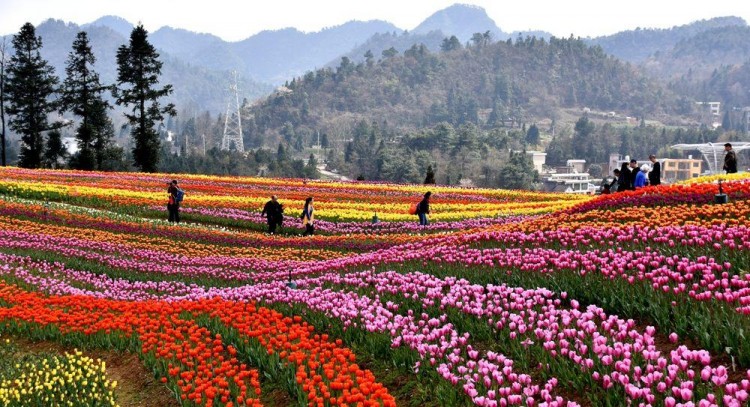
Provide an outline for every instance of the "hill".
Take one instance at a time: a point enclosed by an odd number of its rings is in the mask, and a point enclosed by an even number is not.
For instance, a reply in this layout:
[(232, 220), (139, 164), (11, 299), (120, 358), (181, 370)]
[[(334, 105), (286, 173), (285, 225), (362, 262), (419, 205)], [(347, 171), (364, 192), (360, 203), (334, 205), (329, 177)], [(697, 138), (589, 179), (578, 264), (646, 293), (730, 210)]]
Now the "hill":
[(415, 34), (427, 34), (434, 31), (439, 31), (443, 33), (447, 36), (454, 35), (462, 42), (469, 41), (474, 33), (482, 33), (489, 32), (495, 39), (502, 40), (507, 39), (508, 35), (504, 33), (488, 15), (482, 7), (462, 4), (454, 4), (454, 5), (438, 11), (433, 14), (411, 31)]
[(106, 27), (125, 38), (129, 37), (131, 32), (134, 27), (133, 24), (121, 17), (109, 15), (101, 17), (94, 21), (86, 24), (82, 24), (80, 28), (89, 29), (93, 27)]
[(587, 46), (582, 40), (553, 38), (549, 41), (528, 38), (515, 41), (474, 43), (470, 46), (437, 53), (430, 52), (426, 46), (414, 46), (401, 55), (389, 55), (357, 64), (345, 57), (336, 69), (328, 68), (309, 73), (291, 82), (284, 91), (275, 93), (249, 110), (254, 137), (276, 139), (284, 126), (312, 130), (329, 131), (345, 122), (352, 123), (361, 119), (372, 122), (387, 122), (387, 127), (399, 132), (443, 122), (458, 126), (469, 121), (480, 126), (515, 125), (556, 117), (558, 109), (584, 107), (639, 116), (647, 112), (650, 116), (671, 111), (672, 95), (657, 84), (647, 79), (633, 68), (605, 54), (601, 48)]
[[(415, 44), (423, 44), (431, 51), (436, 52), (440, 50), (444, 40), (454, 35), (461, 45), (468, 43), (475, 34), (489, 35), (490, 39), (494, 41), (530, 37), (548, 40), (552, 35), (543, 31), (515, 31), (511, 33), (504, 33), (487, 14), (483, 8), (470, 5), (456, 4), (447, 8), (434, 13), (412, 31), (377, 33), (362, 44), (343, 55), (353, 61), (365, 61), (364, 55), (369, 51), (375, 56), (379, 56), (392, 49), (402, 53), (410, 48)], [(336, 58), (326, 66), (334, 66), (339, 63), (340, 58)]]
[(670, 52), (680, 42), (712, 29), (736, 26), (747, 26), (746, 22), (740, 17), (719, 17), (711, 19), (698, 21), (688, 24), (667, 29), (649, 29), (639, 28), (621, 32), (608, 36), (599, 37), (587, 40), (589, 43), (599, 45), (608, 53), (628, 62), (637, 63), (645, 62), (648, 58), (657, 53), (663, 53)]
[(735, 26), (712, 28), (680, 41), (669, 52), (658, 52), (648, 58), (643, 64), (644, 69), (654, 75), (664, 78), (673, 78), (685, 75), (690, 80), (703, 80), (709, 77), (714, 71), (723, 66), (739, 66), (750, 59), (750, 44), (747, 40), (750, 36), (750, 26)]

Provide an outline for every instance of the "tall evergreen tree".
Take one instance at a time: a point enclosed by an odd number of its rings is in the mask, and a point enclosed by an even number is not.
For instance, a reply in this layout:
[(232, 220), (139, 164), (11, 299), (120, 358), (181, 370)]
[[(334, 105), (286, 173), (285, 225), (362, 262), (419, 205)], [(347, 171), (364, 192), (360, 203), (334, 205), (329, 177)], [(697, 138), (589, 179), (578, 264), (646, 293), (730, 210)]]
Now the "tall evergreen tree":
[(29, 168), (39, 168), (43, 163), (44, 137), (42, 133), (51, 129), (47, 116), (57, 109), (57, 102), (50, 97), (56, 92), (58, 79), (54, 74), (54, 68), (45, 60), (41, 57), (40, 50), (42, 46), (41, 37), (36, 36), (35, 29), (31, 23), (26, 23), (12, 41), (15, 52), (10, 59), (7, 69), (7, 79), (4, 90), (8, 101), (7, 111), (11, 117), (9, 121), (9, 127), (20, 135), (22, 143), (19, 156), (19, 166)]
[(61, 161), (64, 161), (68, 155), (67, 147), (62, 143), (62, 136), (59, 129), (54, 129), (48, 133), (46, 145), (43, 155), (45, 166), (54, 169), (61, 168)]
[(0, 141), (1, 145), (0, 148), (1, 162), (2, 166), (7, 166), (6, 157), (6, 132), (5, 109), (5, 69), (7, 60), (6, 59), (6, 37), (3, 37), (2, 41), (0, 44), (0, 120), (1, 126)]
[(431, 165), (427, 168), (426, 174), (425, 181), (424, 179), (424, 184), (434, 184), (436, 183), (435, 178), (435, 174)]
[(95, 129), (91, 143), (93, 150), (96, 167), (97, 170), (116, 170), (122, 167), (121, 163), (124, 159), (123, 149), (115, 145), (113, 141), (115, 134), (114, 127), (112, 121), (107, 113), (110, 107), (105, 101), (99, 100), (91, 106), (89, 122), (90, 128)]
[(536, 124), (532, 124), (526, 133), (526, 142), (531, 145), (538, 145), (540, 140), (540, 133), (538, 128)]
[(116, 104), (132, 108), (130, 113), (124, 114), (132, 126), (131, 134), (134, 139), (133, 156), (134, 164), (143, 172), (153, 172), (157, 170), (158, 166), (160, 143), (159, 137), (155, 127), (156, 122), (162, 120), (165, 114), (174, 116), (176, 113), (174, 105), (170, 103), (162, 107), (159, 103), (159, 99), (172, 93), (172, 85), (157, 88), (162, 66), (159, 56), (154, 47), (149, 43), (147, 30), (140, 23), (131, 33), (129, 44), (121, 46), (117, 52), (118, 75), (117, 80), (118, 86), (113, 93), (116, 98)]
[[(110, 105), (102, 98), (102, 94), (107, 88), (100, 84), (98, 74), (92, 69), (96, 59), (92, 52), (87, 33), (82, 31), (78, 33), (68, 57), (66, 69), (66, 78), (63, 84), (61, 103), (61, 109), (71, 112), (82, 119), (76, 133), (76, 137), (79, 149), (71, 164), (74, 168), (86, 170), (98, 169), (101, 162), (97, 157), (101, 157), (106, 143), (94, 142), (102, 138), (102, 134), (107, 132), (106, 126), (108, 119), (105, 114)], [(102, 115), (106, 117), (98, 117)]]
[(596, 127), (594, 123), (589, 120), (587, 116), (582, 116), (576, 123), (574, 128), (573, 143), (573, 150), (574, 158), (587, 158), (591, 161), (593, 159), (591, 150), (592, 138), (595, 134)]

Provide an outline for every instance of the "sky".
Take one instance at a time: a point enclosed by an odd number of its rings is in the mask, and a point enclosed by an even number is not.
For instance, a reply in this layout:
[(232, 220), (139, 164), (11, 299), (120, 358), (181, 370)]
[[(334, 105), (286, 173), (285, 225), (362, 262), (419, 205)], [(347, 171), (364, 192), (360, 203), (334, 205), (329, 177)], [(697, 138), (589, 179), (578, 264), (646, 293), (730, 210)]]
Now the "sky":
[(272, 0), (268, 1), (194, 0), (0, 0), (0, 34), (14, 34), (26, 21), (36, 25), (51, 17), (83, 25), (105, 15), (120, 16), (133, 23), (141, 22), (148, 31), (152, 32), (165, 25), (218, 36), (227, 41), (240, 41), (260, 31), (292, 27), (309, 33), (354, 20), (385, 20), (402, 29), (411, 30), (433, 13), (457, 2), (482, 6), (503, 32), (542, 30), (559, 37), (575, 36), (594, 37), (637, 28), (668, 28), (718, 16), (739, 16), (750, 22), (750, 0), (704, 0), (681, 2), (661, 0), (621, 0), (616, 2), (596, 0), (505, 0), (365, 0)]

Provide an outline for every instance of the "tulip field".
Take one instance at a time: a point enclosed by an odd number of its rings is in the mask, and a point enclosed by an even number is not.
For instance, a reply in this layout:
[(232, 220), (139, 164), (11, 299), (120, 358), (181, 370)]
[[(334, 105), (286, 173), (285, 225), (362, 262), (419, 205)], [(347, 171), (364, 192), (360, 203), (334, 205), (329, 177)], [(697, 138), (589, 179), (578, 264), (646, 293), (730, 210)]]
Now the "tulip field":
[[(51, 341), (71, 351), (15, 364), (0, 362), (0, 405), (118, 405), (117, 384), (110, 380), (105, 364), (86, 355), (101, 350), (133, 354), (171, 396), (174, 405), (191, 406), (741, 406), (750, 405), (750, 273), (750, 179), (743, 174), (720, 178), (730, 203), (713, 204), (719, 176), (597, 197), (562, 194), (434, 186), (190, 175), (30, 170), (0, 167), (0, 341)], [(176, 178), (185, 192), (180, 225), (166, 222), (166, 182)], [(268, 235), (261, 210), (271, 195), (277, 195), (286, 212), (280, 234)], [(432, 191), (430, 225), (423, 228), (407, 210), (428, 191)], [(306, 196), (314, 197), (316, 234), (305, 237), (299, 216)]]

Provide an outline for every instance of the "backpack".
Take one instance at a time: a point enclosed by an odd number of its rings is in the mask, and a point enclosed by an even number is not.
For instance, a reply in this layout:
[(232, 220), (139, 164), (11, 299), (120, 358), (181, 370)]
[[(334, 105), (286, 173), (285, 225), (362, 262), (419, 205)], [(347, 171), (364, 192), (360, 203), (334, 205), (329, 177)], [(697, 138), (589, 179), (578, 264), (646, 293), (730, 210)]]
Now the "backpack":
[(175, 195), (176, 201), (177, 203), (181, 203), (183, 201), (184, 195), (185, 194), (183, 190), (178, 188), (177, 187), (177, 191)]
[(417, 213), (419, 204), (417, 203), (412, 203), (410, 207), (408, 213), (412, 215), (418, 214)]

